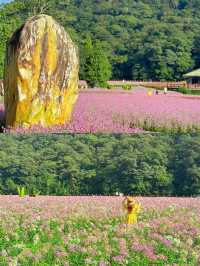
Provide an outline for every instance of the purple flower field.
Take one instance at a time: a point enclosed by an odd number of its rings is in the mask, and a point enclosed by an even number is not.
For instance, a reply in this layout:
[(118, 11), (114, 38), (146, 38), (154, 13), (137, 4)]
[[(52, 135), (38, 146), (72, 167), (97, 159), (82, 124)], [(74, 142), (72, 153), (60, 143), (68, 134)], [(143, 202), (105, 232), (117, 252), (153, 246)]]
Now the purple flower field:
[(91, 91), (82, 92), (79, 97), (74, 112), (71, 125), (70, 124), (72, 131), (79, 132), (103, 132), (126, 133), (134, 133), (140, 130), (159, 130), (159, 128), (187, 127), (200, 126), (200, 97), (193, 97), (187, 96), (177, 93), (173, 93), (148, 96), (147, 91), (140, 90), (128, 92), (120, 91), (109, 91), (95, 90)]
[[(122, 206), (123, 196), (37, 196), (36, 198), (27, 196), (21, 198), (18, 196), (13, 195), (5, 196), (0, 196), (0, 219), (3, 219), (3, 215), (7, 216), (8, 214), (17, 213), (29, 217), (29, 221), (32, 222), (36, 219), (47, 219), (56, 218), (60, 219), (76, 217), (100, 219), (109, 219), (123, 215), (123, 211)], [(179, 208), (198, 208), (200, 202), (200, 198), (192, 198), (164, 197), (140, 197), (138, 196), (134, 198), (141, 203), (144, 210), (154, 209), (163, 210), (171, 206)]]
[(73, 266), (77, 265), (84, 266), (114, 266), (127, 265), (136, 266), (140, 265), (144, 266), (165, 265), (172, 266), (184, 265), (197, 266), (200, 262), (200, 231), (199, 218), (200, 220), (199, 198), (145, 197), (137, 197), (137, 200), (141, 203), (142, 207), (138, 217), (138, 223), (133, 225), (127, 226), (124, 222), (125, 211), (123, 211), (122, 204), (123, 197), (95, 196), (74, 197), (70, 196), (57, 197), (49, 196), (40, 196), (33, 198), (28, 197), (20, 198), (17, 196), (0, 196), (0, 265), (10, 266), (11, 265), (52, 265)]
[[(170, 92), (166, 95), (160, 92), (157, 96), (154, 91), (152, 96), (148, 95), (146, 90), (135, 90), (131, 91), (113, 90), (94, 89), (94, 90), (81, 91), (73, 112), (71, 123), (63, 126), (55, 126), (52, 128), (44, 128), (40, 126), (35, 126), (28, 130), (16, 129), (15, 131), (20, 133), (29, 132), (44, 132), (42, 133), (55, 132), (84, 133), (137, 133), (145, 131), (178, 132), (199, 131), (200, 127), (200, 97), (196, 96), (188, 96), (178, 93)], [(3, 113), (3, 108), (1, 105), (1, 118)]]

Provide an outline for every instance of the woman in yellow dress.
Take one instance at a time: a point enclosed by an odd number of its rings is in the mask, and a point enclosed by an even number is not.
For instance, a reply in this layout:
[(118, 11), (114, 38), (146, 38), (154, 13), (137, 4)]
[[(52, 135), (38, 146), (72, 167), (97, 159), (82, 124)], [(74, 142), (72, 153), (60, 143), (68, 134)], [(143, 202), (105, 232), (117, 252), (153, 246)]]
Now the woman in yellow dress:
[(139, 213), (141, 208), (141, 204), (136, 201), (133, 197), (129, 196), (127, 196), (123, 201), (123, 206), (124, 208), (127, 212), (126, 219), (126, 223), (129, 224), (133, 224), (137, 223), (137, 219), (138, 213)]

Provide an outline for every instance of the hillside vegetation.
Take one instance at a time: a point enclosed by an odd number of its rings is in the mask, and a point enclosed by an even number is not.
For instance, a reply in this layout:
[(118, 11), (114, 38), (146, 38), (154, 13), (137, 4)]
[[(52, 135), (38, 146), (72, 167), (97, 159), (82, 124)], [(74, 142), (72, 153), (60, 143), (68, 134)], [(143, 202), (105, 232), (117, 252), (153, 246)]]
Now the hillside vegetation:
[[(87, 62), (88, 51), (85, 46), (91, 38), (95, 48), (101, 46), (101, 58), (104, 58), (104, 64), (107, 65), (107, 78), (118, 79), (143, 79), (166, 80), (177, 80), (182, 79), (182, 74), (192, 69), (200, 66), (200, 0), (143, 0), (139, 1), (127, 0), (62, 0), (16, 0), (11, 3), (4, 5), (0, 10), (0, 78), (3, 74), (3, 65), (6, 41), (10, 37), (12, 32), (23, 23), (30, 16), (40, 13), (45, 13), (51, 15), (63, 25), (80, 48), (81, 67), (80, 76), (81, 79), (86, 79), (86, 75), (84, 67)], [(110, 74), (110, 70), (109, 61), (112, 66), (112, 77)]]
[(200, 170), (199, 166), (200, 156), (200, 139), (199, 135), (161, 135), (157, 134), (153, 135), (146, 134), (130, 135), (103, 135), (83, 134), (69, 135), (65, 134), (51, 135), (6, 135), (0, 134), (0, 194), (17, 194), (17, 186), (21, 185), (26, 187), (27, 191), (38, 190), (44, 195), (85, 195), (89, 194), (112, 195), (117, 192), (121, 192), (127, 194), (163, 196), (172, 195), (185, 196), (200, 195)]

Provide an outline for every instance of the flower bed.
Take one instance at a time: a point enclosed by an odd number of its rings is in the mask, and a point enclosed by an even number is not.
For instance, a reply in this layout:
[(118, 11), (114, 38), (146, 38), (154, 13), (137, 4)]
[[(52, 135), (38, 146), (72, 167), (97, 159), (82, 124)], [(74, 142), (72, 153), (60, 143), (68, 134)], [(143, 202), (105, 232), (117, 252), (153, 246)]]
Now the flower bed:
[(96, 265), (100, 266), (113, 265), (199, 265), (200, 243), (200, 228), (199, 221), (200, 215), (199, 204), (200, 200), (196, 198), (154, 198), (136, 197), (143, 206), (142, 211), (139, 216), (138, 224), (127, 227), (124, 223), (124, 214), (122, 210), (122, 197), (42, 197), (30, 198), (28, 197), (20, 198), (16, 196), (0, 196), (0, 265), (70, 265)]

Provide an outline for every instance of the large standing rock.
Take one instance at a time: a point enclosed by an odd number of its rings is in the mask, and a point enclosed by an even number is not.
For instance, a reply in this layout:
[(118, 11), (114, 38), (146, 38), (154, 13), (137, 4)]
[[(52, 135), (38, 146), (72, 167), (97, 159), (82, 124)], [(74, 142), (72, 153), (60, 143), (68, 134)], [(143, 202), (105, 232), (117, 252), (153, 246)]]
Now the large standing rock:
[(45, 15), (39, 15), (31, 18), (19, 29), (13, 35), (8, 43), (5, 65), (5, 74), (4, 78), (5, 96), (6, 125), (13, 127), (28, 127), (39, 124), (43, 126), (47, 126), (63, 124), (70, 120), (71, 113), (78, 94), (78, 77), (79, 63), (76, 47), (69, 36), (62, 27), (49, 16)]

